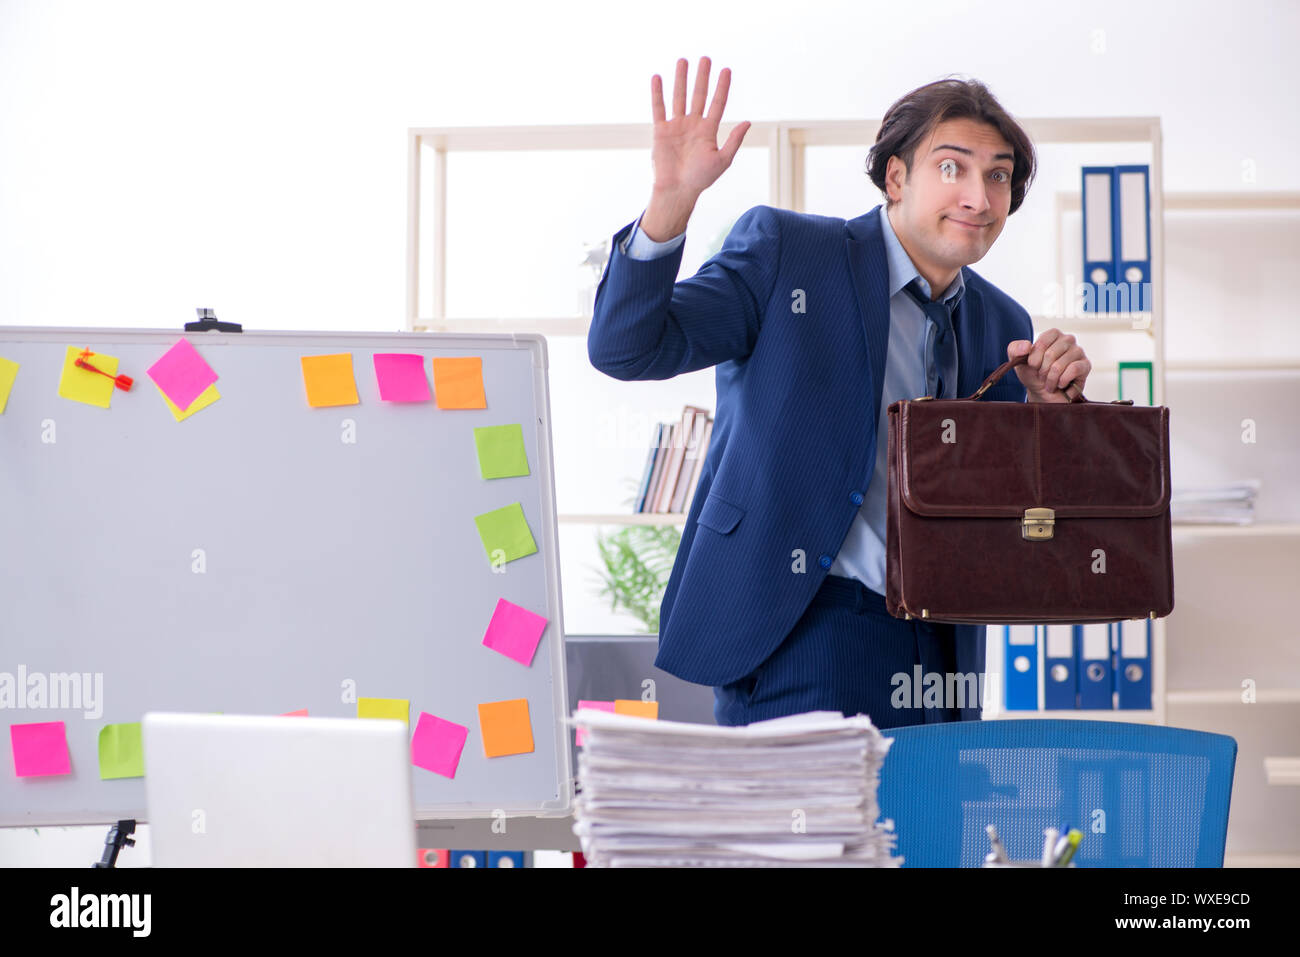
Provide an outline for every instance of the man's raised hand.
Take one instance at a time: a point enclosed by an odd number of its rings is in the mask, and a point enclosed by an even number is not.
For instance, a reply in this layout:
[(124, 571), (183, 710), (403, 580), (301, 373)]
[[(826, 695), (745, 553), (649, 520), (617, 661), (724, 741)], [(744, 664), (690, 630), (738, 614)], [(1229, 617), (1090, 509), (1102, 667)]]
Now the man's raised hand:
[(653, 131), (652, 162), (654, 170), (654, 183), (651, 200), (641, 221), (641, 229), (651, 240), (662, 241), (683, 232), (698, 196), (730, 166), (750, 125), (748, 121), (737, 124), (721, 149), (717, 145), (717, 138), (730, 84), (730, 69), (724, 68), (720, 73), (712, 102), (705, 113), (710, 67), (709, 58), (701, 56), (690, 111), (687, 111), (686, 94), (688, 63), (684, 58), (677, 61), (674, 88), (672, 119), (666, 117), (661, 77), (654, 74), (651, 83), (652, 91)]

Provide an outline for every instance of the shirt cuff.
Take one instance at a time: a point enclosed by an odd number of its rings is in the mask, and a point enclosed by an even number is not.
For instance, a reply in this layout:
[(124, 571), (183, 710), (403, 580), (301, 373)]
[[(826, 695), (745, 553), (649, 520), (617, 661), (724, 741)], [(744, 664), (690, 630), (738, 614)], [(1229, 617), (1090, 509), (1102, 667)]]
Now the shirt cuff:
[(639, 228), (641, 217), (639, 215), (630, 237), (623, 243), (622, 252), (631, 259), (640, 260), (653, 260), (669, 254), (676, 250), (684, 241), (685, 233), (661, 242), (650, 240)]

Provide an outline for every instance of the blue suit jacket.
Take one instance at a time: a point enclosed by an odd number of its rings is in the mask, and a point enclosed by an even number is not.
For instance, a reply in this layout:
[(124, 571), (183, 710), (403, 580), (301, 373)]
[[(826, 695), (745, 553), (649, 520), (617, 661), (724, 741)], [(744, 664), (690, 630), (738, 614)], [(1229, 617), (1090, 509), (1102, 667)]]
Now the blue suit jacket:
[[(635, 223), (615, 234), (611, 258), (599, 286), (587, 344), (593, 366), (620, 380), (665, 379), (715, 365), (717, 402), (712, 436), (661, 608), (658, 667), (689, 681), (718, 686), (739, 679), (767, 659), (798, 621), (821, 584), (859, 509), (854, 500), (872, 478), (889, 328), (888, 269), (877, 208), (850, 221), (757, 205), (739, 218), (721, 249), (691, 278), (675, 283), (683, 249), (651, 261), (632, 260), (619, 250)], [(966, 291), (955, 317), (959, 350), (958, 396), (970, 395), (1005, 358), (1009, 341), (1033, 338), (1027, 310), (968, 268), (962, 268)], [(1012, 373), (984, 394), (988, 401), (1025, 401), (1025, 389)], [(802, 290), (806, 312), (794, 312), (796, 290)]]

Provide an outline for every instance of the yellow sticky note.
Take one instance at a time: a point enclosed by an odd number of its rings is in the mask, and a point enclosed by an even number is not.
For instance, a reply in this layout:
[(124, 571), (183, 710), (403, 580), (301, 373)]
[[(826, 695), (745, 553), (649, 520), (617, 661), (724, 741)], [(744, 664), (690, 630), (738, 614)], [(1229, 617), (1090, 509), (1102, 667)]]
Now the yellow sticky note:
[(478, 704), (479, 723), (486, 757), (493, 757), (533, 752), (534, 746), (529, 716), (527, 699), (508, 700)]
[(0, 415), (4, 412), (8, 398), (13, 386), (20, 365), (16, 362), (0, 356)]
[(302, 370), (309, 404), (313, 407), (326, 407), (359, 404), (351, 353), (301, 357)]
[(658, 720), (658, 701), (647, 702), (633, 699), (615, 699), (615, 713), (642, 717)]
[(109, 409), (119, 362), (119, 358), (99, 353), (92, 353), (87, 360), (105, 375), (75, 366), (77, 359), (86, 351), (84, 347), (68, 346), (58, 388), (58, 394), (67, 399), (103, 408)]
[(482, 357), (436, 357), (432, 359), (433, 367), (435, 400), (438, 408), (447, 409), (478, 409), (487, 408), (482, 377)]
[(357, 718), (367, 718), (398, 719), (409, 725), (409, 699), (366, 698), (361, 696), (357, 701)]
[(214, 384), (208, 386), (194, 401), (187, 409), (181, 410), (155, 383), (155, 386), (177, 422), (182, 421), (198, 411), (211, 405), (221, 397)]

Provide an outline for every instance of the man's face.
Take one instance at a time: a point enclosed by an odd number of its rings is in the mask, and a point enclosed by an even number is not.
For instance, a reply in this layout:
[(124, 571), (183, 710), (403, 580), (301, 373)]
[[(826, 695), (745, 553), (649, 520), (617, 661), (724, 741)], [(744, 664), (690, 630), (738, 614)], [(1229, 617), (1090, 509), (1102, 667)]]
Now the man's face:
[(910, 174), (898, 156), (889, 158), (885, 181), (890, 198), (898, 203), (890, 212), (892, 226), (919, 269), (945, 275), (982, 259), (1001, 231), (1010, 210), (1013, 149), (992, 126), (965, 118), (941, 122), (917, 145)]

